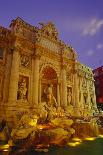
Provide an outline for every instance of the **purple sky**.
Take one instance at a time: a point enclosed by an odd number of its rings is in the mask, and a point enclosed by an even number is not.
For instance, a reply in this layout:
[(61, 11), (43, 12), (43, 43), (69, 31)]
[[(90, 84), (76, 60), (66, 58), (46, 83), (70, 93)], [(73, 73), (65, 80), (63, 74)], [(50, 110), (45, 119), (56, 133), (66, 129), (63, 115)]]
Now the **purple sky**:
[(52, 21), (55, 25), (58, 31), (59, 31), (60, 39), (62, 39), (65, 43), (69, 44), (77, 51), (80, 62), (85, 64), (94, 69), (102, 65), (103, 65), (103, 0), (0, 0), (0, 25), (5, 26), (3, 27), (8, 27), (12, 19), (14, 19), (18, 16), (20, 17), (27, 22), (32, 25), (36, 25), (37, 26), (39, 22), (45, 22)]

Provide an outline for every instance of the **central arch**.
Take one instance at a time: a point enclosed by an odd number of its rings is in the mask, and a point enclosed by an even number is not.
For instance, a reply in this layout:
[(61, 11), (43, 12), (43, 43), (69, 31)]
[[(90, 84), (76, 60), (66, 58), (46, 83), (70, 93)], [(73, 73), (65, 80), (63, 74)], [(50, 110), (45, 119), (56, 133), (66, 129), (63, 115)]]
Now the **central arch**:
[(42, 74), (41, 83), (41, 101), (44, 102), (45, 100), (45, 90), (47, 89), (49, 84), (52, 84), (53, 85), (52, 92), (53, 90), (53, 94), (56, 100), (57, 100), (57, 82), (58, 80), (56, 71), (50, 66), (45, 66), (42, 71), (41, 76)]

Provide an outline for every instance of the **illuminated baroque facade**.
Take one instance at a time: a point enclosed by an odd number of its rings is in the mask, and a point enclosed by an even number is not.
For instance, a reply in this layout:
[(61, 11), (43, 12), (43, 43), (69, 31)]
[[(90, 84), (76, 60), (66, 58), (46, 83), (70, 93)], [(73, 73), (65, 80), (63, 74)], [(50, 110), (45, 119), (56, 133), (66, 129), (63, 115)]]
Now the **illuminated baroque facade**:
[(72, 115), (78, 116), (84, 115), (85, 112), (92, 115), (98, 107), (96, 107), (95, 92), (94, 83), (92, 70), (88, 67), (84, 65), (77, 61), (77, 55), (73, 48), (67, 45), (58, 38), (58, 33), (54, 25), (50, 22), (46, 24), (40, 22), (40, 27), (32, 26), (25, 22), (20, 18), (15, 19), (17, 20), (13, 20), (10, 26), (10, 29), (5, 29), (7, 28), (0, 27), (0, 102), (1, 102), (0, 106), (1, 112), (0, 113), (3, 117), (3, 114), (8, 117), (10, 110), (15, 111), (18, 109), (27, 109), (30, 107), (38, 107), (41, 103), (52, 104), (56, 109), (59, 107), (66, 109), (73, 108), (72, 112), (69, 114)]

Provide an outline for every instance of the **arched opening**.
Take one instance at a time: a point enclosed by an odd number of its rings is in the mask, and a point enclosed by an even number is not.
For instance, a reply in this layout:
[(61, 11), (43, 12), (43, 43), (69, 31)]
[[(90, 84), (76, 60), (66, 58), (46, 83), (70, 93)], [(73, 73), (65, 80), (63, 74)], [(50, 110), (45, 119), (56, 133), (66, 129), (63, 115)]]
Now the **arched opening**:
[(53, 85), (52, 90), (54, 96), (57, 101), (57, 76), (56, 72), (52, 67), (48, 66), (46, 67), (42, 70), (41, 88), (41, 101), (44, 102), (45, 100), (45, 91), (47, 90), (48, 86), (48, 85), (52, 84)]

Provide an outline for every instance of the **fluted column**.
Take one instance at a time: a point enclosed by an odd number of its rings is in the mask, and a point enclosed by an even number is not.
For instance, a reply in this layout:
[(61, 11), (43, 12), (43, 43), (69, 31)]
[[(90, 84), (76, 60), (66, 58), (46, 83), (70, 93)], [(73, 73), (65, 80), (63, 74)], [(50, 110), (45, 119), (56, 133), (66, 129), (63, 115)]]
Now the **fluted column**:
[(62, 106), (63, 99), (62, 98), (62, 81), (60, 84), (60, 106)]
[(90, 110), (92, 105), (91, 104), (91, 100), (89, 88), (89, 81), (87, 81), (87, 88), (88, 96), (87, 101), (89, 108)]
[(19, 73), (19, 69), (20, 59), (20, 55), (18, 49), (14, 49), (13, 54), (12, 64), (11, 71), (10, 79), (9, 92), (9, 96), (8, 100), (11, 101), (16, 101), (17, 99), (17, 93), (18, 87)]
[(57, 101), (59, 107), (60, 105), (60, 84), (58, 82), (57, 87)]
[(33, 102), (34, 104), (38, 104), (39, 92), (39, 61), (40, 57), (39, 54), (37, 54), (34, 56), (33, 63)]
[(39, 83), (39, 103), (41, 103), (41, 78), (40, 76)]
[(67, 106), (67, 86), (66, 75), (66, 71), (65, 66), (63, 66), (62, 71), (62, 100), (63, 104), (62, 102), (63, 106)]
[(73, 87), (72, 98), (73, 106), (75, 106), (75, 82), (74, 73), (73, 76)]
[(94, 101), (94, 107), (97, 109), (96, 96), (95, 88), (94, 81), (93, 82), (93, 89)]
[(12, 51), (9, 51), (8, 53), (6, 66), (5, 73), (4, 85), (3, 90), (3, 101), (6, 102), (7, 102), (9, 93), (9, 88), (10, 74), (12, 62)]
[(84, 104), (82, 103), (84, 103), (83, 100), (83, 90), (82, 86), (83, 82), (83, 78), (81, 76), (80, 81), (80, 88), (81, 96), (80, 105), (83, 109), (84, 108)]
[(79, 94), (78, 81), (77, 73), (75, 72), (73, 76), (74, 76), (73, 80), (74, 78), (74, 85), (73, 83), (74, 87), (74, 91), (73, 89), (74, 93), (73, 96), (74, 94), (74, 103), (75, 107), (78, 107), (79, 105)]

